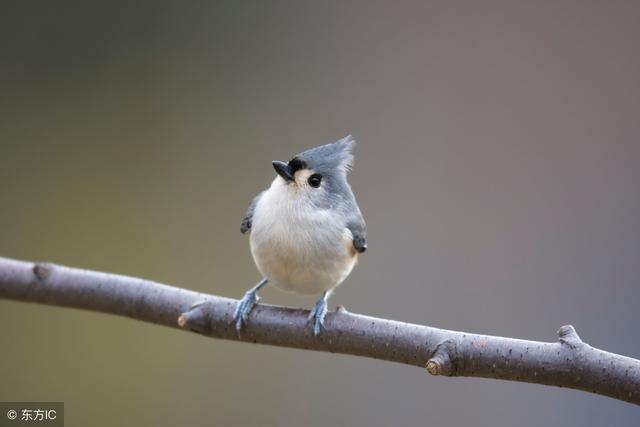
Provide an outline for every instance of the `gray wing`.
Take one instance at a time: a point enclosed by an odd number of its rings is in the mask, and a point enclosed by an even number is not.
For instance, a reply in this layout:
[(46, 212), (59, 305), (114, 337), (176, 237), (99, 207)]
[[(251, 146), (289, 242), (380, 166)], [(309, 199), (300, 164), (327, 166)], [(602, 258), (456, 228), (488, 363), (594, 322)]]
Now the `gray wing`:
[(262, 195), (263, 195), (264, 191), (255, 196), (250, 204), (244, 217), (241, 224), (240, 230), (242, 234), (244, 234), (251, 229), (252, 225), (254, 211), (257, 204)]
[(353, 245), (355, 249), (358, 253), (362, 253), (367, 250), (366, 231), (366, 225), (364, 219), (358, 211), (358, 215), (347, 222), (347, 227), (351, 232), (353, 236)]

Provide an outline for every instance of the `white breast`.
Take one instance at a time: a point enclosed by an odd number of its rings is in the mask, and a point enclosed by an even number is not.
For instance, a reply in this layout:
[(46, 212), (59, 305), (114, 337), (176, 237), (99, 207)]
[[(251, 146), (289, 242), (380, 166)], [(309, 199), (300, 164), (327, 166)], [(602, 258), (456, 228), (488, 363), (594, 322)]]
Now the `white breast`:
[(310, 205), (297, 197), (291, 197), (290, 191), (296, 191), (295, 187), (276, 181), (263, 195), (256, 206), (253, 217), (250, 241), (252, 254), (259, 270), (274, 285), (284, 290), (307, 294), (316, 294), (336, 287), (349, 275), (357, 259), (357, 253), (353, 250), (351, 233), (336, 214), (327, 210), (310, 209)]

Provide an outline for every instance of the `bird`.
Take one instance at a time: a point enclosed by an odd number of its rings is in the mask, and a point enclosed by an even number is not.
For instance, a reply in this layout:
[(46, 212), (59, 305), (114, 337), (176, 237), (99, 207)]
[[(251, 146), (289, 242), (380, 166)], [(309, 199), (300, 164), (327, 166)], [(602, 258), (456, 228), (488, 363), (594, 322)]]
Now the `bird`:
[(244, 234), (250, 233), (250, 246), (252, 257), (263, 278), (259, 283), (247, 291), (236, 307), (233, 318), (238, 334), (247, 325), (250, 312), (259, 300), (258, 291), (268, 283), (283, 291), (321, 296), (309, 314), (308, 321), (312, 323), (313, 335), (318, 336), (325, 327), (324, 320), (327, 313), (327, 302), (333, 292), (349, 275), (357, 262), (359, 255), (367, 250), (366, 224), (346, 176), (353, 167), (355, 139), (350, 135), (335, 142), (312, 148), (295, 155), (288, 162), (272, 161), (276, 176), (269, 187), (257, 195), (251, 202), (241, 223), (240, 231)]

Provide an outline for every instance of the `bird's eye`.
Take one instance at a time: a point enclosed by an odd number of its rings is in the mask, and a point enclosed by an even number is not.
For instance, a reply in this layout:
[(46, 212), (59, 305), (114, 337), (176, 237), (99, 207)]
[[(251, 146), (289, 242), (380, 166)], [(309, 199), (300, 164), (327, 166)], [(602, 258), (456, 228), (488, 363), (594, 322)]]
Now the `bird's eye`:
[(322, 177), (320, 174), (313, 174), (308, 178), (308, 182), (310, 186), (314, 188), (318, 188), (319, 187), (321, 183)]

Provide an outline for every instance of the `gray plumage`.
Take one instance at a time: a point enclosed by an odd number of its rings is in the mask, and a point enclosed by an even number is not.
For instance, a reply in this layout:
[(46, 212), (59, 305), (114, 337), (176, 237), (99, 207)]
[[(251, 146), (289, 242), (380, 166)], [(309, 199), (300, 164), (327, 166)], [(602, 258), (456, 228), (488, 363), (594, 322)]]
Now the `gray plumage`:
[[(312, 201), (317, 209), (336, 209), (344, 216), (344, 226), (350, 230), (353, 236), (353, 246), (360, 253), (367, 250), (366, 233), (366, 225), (351, 188), (347, 180), (347, 174), (352, 169), (354, 157), (352, 151), (357, 141), (349, 134), (348, 136), (336, 142), (309, 149), (294, 156), (288, 163), (292, 165), (302, 161), (302, 165), (323, 175), (325, 183), (328, 187), (327, 197)], [(254, 211), (257, 203), (266, 190), (255, 196), (248, 208), (241, 224), (241, 233), (244, 234), (251, 229)]]
[(254, 197), (248, 208), (244, 218), (242, 219), (240, 230), (242, 234), (244, 234), (251, 229), (252, 223), (253, 215), (256, 205), (264, 191)]
[(346, 176), (353, 166), (353, 148), (356, 142), (350, 135), (339, 141), (310, 149), (296, 155), (287, 163), (274, 160), (273, 165), (278, 174), (270, 187), (256, 196), (252, 201), (241, 224), (241, 233), (251, 230), (250, 241), (251, 251), (256, 265), (264, 277), (263, 281), (247, 292), (237, 308), (235, 316), (236, 326), (240, 331), (257, 299), (257, 291), (268, 282), (281, 289), (306, 294), (322, 293), (322, 297), (312, 311), (310, 317), (314, 319), (314, 334), (320, 333), (327, 310), (327, 300), (335, 288), (349, 275), (357, 261), (358, 255), (367, 249), (366, 225)]

